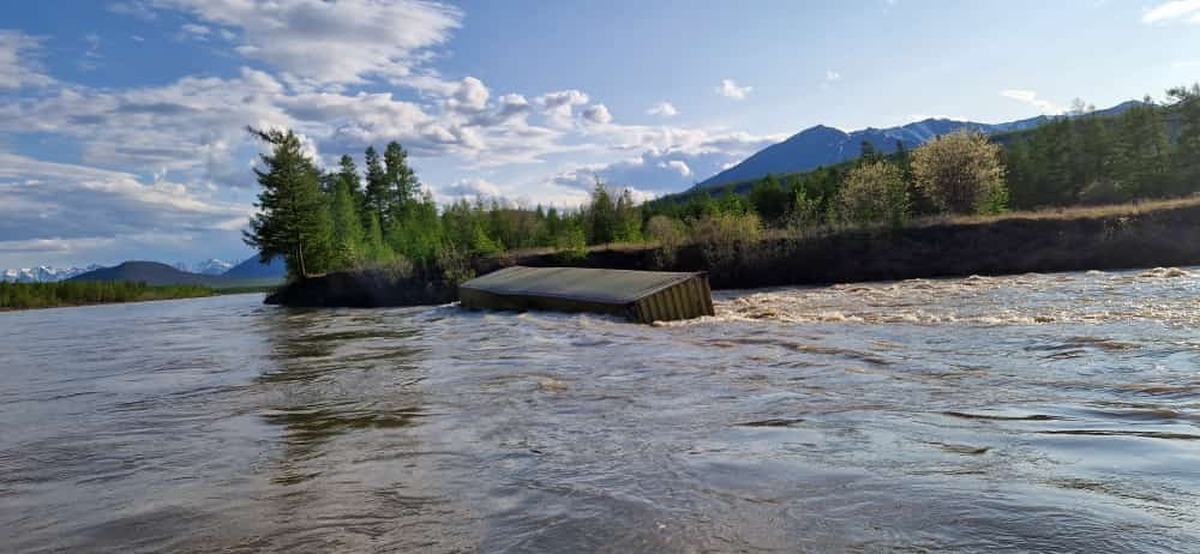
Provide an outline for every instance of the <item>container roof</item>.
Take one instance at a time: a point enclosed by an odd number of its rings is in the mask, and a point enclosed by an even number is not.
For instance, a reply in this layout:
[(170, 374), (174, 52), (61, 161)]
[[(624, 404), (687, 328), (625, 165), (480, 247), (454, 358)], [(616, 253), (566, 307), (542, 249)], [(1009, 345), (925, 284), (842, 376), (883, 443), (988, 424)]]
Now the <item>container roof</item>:
[(629, 303), (695, 277), (699, 273), (663, 272), (564, 267), (540, 268), (536, 267), (513, 266), (476, 278), (460, 286), (503, 295), (525, 295), (548, 296), (621, 304)]

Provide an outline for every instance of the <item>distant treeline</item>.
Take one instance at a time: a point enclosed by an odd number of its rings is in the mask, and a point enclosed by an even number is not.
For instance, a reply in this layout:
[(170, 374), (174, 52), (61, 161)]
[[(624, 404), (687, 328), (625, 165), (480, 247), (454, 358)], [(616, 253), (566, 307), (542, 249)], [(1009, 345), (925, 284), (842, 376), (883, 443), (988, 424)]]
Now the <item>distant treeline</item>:
[(1140, 199), (1180, 197), (1200, 191), (1200, 86), (1173, 88), (1167, 92), (1168, 103), (1160, 105), (1148, 97), (1114, 117), (1089, 115), (1091, 108), (1076, 107), (1070, 117), (1059, 117), (1030, 131), (996, 138), (1006, 144), (1004, 157), (1013, 209), (1021, 209), (1082, 204), (1108, 204)]
[(16, 283), (0, 282), (0, 309), (28, 309), (73, 306), (93, 304), (131, 302), (208, 296), (214, 293), (211, 288), (193, 285), (151, 286), (143, 283), (123, 282), (64, 281), (44, 283)]
[[(1148, 97), (1113, 116), (1093, 114), (1094, 108), (1077, 101), (1070, 113), (1052, 119), (1033, 129), (991, 137), (989, 141), (999, 145), (1002, 177), (1007, 198), (1002, 210), (1023, 211), (1081, 205), (1112, 204), (1138, 200), (1180, 197), (1200, 192), (1200, 86), (1169, 89), (1166, 103), (1158, 104)], [(815, 221), (835, 225), (847, 222), (838, 205), (847, 183), (864, 176), (858, 168), (880, 160), (899, 169), (906, 189), (907, 213), (911, 217), (938, 215), (948, 212), (934, 201), (913, 173), (913, 153), (898, 142), (895, 153), (882, 157), (874, 144), (864, 142), (859, 160), (805, 172), (767, 176), (755, 182), (732, 184), (712, 199), (709, 191), (695, 190), (649, 202), (646, 211), (685, 219), (721, 207), (746, 202), (766, 223), (785, 226)], [(727, 198), (730, 192), (746, 197), (742, 200)], [(1002, 207), (993, 204), (981, 206), (985, 211)]]
[(897, 152), (884, 156), (871, 143), (864, 143), (860, 160), (803, 173), (766, 177), (752, 184), (744, 195), (729, 186), (715, 197), (705, 190), (638, 205), (628, 189), (617, 192), (598, 180), (586, 205), (575, 207), (518, 206), (499, 198), (464, 200), (439, 208), (408, 165), (406, 151), (396, 142), (389, 143), (381, 157), (373, 147), (365, 151), (366, 170), (361, 175), (351, 156), (343, 156), (336, 171), (321, 171), (293, 132), (249, 130), (274, 148), (256, 172), (262, 190), (246, 241), (266, 257), (283, 256), (293, 277), (378, 265), (436, 267), (453, 279), (469, 276), (469, 258), (538, 247), (557, 249), (564, 257), (582, 256), (590, 245), (652, 241), (669, 246), (690, 243), (721, 243), (756, 239), (764, 229), (785, 229), (811, 236), (812, 231), (881, 225), (901, 227), (913, 219), (943, 214), (992, 214), (1006, 211), (1184, 196), (1200, 191), (1200, 86), (1168, 90), (1165, 104), (1146, 100), (1113, 117), (1094, 115), (1082, 106), (1031, 131), (989, 138), (969, 131), (943, 136), (910, 151), (899, 145)]

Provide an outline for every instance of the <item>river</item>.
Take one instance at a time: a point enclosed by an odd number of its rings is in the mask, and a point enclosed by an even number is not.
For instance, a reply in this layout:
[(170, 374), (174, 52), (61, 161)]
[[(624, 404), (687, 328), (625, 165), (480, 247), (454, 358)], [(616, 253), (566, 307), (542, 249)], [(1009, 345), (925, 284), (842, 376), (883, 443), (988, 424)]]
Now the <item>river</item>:
[(647, 327), (591, 315), (469, 313), (452, 306), (369, 310), (291, 310), (263, 305), (252, 295), (0, 314), (0, 551), (9, 552), (545, 552), (942, 552), (1197, 552), (1200, 531), (1200, 269), (984, 277), (717, 293), (715, 318)]

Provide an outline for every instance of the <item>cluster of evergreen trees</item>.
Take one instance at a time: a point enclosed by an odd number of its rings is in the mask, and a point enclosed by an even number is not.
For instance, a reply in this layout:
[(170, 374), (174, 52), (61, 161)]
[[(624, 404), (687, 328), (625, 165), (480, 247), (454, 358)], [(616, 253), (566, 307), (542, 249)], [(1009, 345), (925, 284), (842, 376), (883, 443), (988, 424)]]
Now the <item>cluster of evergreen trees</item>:
[(214, 291), (207, 287), (191, 285), (163, 286), (151, 286), (144, 283), (122, 282), (65, 281), (41, 283), (16, 283), (0, 282), (0, 309), (29, 309), (105, 303), (113, 303), (195, 297), (212, 295)]
[(301, 139), (291, 131), (249, 129), (251, 133), (271, 146), (272, 152), (261, 156), (263, 167), (254, 169), (261, 188), (256, 213), (245, 236), (246, 243), (258, 249), (263, 261), (282, 255), (293, 277), (397, 262), (434, 265), (447, 257), (492, 254), (515, 249), (547, 247), (576, 252), (591, 244), (642, 241), (642, 213), (628, 189), (615, 195), (598, 181), (590, 203), (581, 209), (561, 211), (554, 207), (520, 208), (497, 198), (456, 201), (440, 210), (408, 164), (406, 151), (396, 141), (387, 144), (382, 158), (372, 146), (364, 152), (365, 172), (360, 173), (352, 157), (343, 155), (336, 171), (323, 172), (305, 152)]
[(1200, 86), (1169, 89), (1165, 106), (1148, 99), (1132, 105), (1116, 117), (1098, 116), (1078, 102), (1071, 117), (1056, 118), (1030, 132), (997, 138), (1006, 144), (1005, 157), (1013, 206), (1020, 209), (1088, 203), (1112, 203), (1144, 198), (1160, 198), (1186, 195), (1200, 190)]
[(1167, 104), (1137, 103), (1113, 118), (1092, 114), (1081, 107), (1068, 117), (1059, 117), (1033, 130), (992, 138), (965, 132), (941, 137), (910, 152), (899, 143), (895, 153), (885, 156), (864, 142), (861, 159), (841, 165), (763, 179), (727, 189), (715, 199), (705, 190), (637, 205), (628, 189), (616, 194), (598, 181), (587, 205), (570, 209), (517, 207), (498, 198), (463, 200), (439, 208), (408, 165), (406, 151), (395, 141), (387, 145), (381, 158), (374, 148), (366, 149), (362, 174), (350, 156), (343, 156), (337, 170), (324, 173), (304, 151), (301, 141), (292, 131), (249, 131), (273, 147), (255, 171), (262, 189), (246, 242), (258, 248), (263, 259), (283, 255), (293, 277), (404, 260), (409, 263), (442, 265), (444, 259), (539, 247), (579, 252), (589, 245), (651, 240), (666, 244), (702, 239), (713, 233), (753, 233), (761, 227), (807, 228), (882, 223), (900, 226), (911, 218), (945, 213), (968, 214), (1187, 195), (1200, 190), (1200, 86), (1169, 90)]

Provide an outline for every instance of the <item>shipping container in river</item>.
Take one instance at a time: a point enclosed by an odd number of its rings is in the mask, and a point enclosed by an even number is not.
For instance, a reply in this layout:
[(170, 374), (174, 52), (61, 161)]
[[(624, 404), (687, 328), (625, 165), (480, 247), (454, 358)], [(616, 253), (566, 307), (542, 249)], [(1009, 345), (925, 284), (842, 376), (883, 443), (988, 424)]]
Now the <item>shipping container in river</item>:
[(476, 278), (459, 286), (460, 305), (468, 309), (527, 310), (541, 310), (602, 313), (622, 316), (641, 323), (690, 319), (714, 314), (707, 273), (662, 272), (563, 267), (542, 268), (514, 266)]

